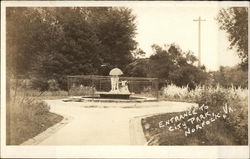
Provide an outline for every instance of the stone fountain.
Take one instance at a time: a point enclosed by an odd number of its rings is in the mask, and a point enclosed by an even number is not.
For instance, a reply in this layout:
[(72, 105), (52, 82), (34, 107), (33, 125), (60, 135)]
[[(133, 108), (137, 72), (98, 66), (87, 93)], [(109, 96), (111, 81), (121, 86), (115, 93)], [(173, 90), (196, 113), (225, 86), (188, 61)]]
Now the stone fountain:
[[(135, 87), (132, 82), (136, 82), (139, 83), (144, 80), (151, 81), (149, 82), (155, 81), (155, 86), (159, 86), (157, 84), (158, 79), (154, 78), (128, 77), (130, 78), (126, 77), (119, 78), (119, 76), (123, 75), (123, 72), (118, 68), (114, 68), (109, 72), (109, 76), (97, 76), (93, 75), (79, 76), (68, 76), (68, 84), (72, 81), (78, 81), (73, 79), (88, 79), (92, 80), (92, 83), (95, 87), (94, 81), (93, 83), (93, 78), (97, 78), (96, 79), (100, 78), (99, 83), (99, 88), (97, 89), (94, 88), (91, 92), (93, 91), (94, 92), (89, 95), (77, 96), (71, 96), (67, 99), (63, 100), (64, 101), (91, 102), (114, 102), (127, 103), (150, 102), (154, 102), (158, 101), (158, 98), (142, 95), (135, 91)], [(106, 89), (100, 89), (101, 84), (101, 80), (105, 80), (105, 83), (104, 88)], [(106, 81), (110, 81), (110, 83), (106, 83)], [(88, 89), (86, 92), (90, 92)], [(158, 91), (157, 88), (156, 91)], [(151, 86), (153, 85), (152, 83)], [(69, 89), (70, 91), (70, 86)]]
[(96, 94), (99, 94), (101, 98), (119, 99), (129, 99), (129, 98), (131, 94), (128, 88), (128, 82), (126, 81), (121, 81), (119, 80), (119, 76), (123, 74), (123, 73), (119, 68), (115, 68), (111, 70), (109, 74), (111, 79), (111, 90), (108, 92), (96, 92)]

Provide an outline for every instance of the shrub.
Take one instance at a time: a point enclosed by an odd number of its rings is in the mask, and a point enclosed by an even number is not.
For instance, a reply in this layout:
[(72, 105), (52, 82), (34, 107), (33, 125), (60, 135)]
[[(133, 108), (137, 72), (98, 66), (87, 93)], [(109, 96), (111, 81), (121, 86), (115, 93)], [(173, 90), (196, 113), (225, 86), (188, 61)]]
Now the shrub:
[(68, 83), (67, 78), (66, 76), (61, 76), (63, 77), (57, 78), (57, 80), (60, 90), (62, 90), (67, 91), (68, 89), (68, 85), (67, 81)]
[(69, 90), (70, 94), (71, 95), (80, 96), (93, 95), (96, 91), (95, 87), (87, 86), (79, 85), (81, 86), (75, 86), (73, 87)]
[(164, 96), (162, 97), (169, 100), (177, 100), (184, 101), (188, 99), (188, 86), (184, 87), (177, 87), (176, 85), (172, 84), (168, 85), (167, 87), (163, 87), (162, 89), (162, 93), (160, 93)]
[(237, 110), (227, 116), (229, 117), (222, 120), (223, 124), (234, 137), (234, 143), (241, 144), (247, 144), (248, 138), (248, 90), (240, 88), (241, 87), (236, 88), (232, 86), (231, 88), (224, 88), (219, 85), (215, 87), (209, 86), (199, 86), (192, 90), (188, 91), (188, 87), (178, 87), (172, 84), (164, 88), (162, 92), (162, 96), (168, 100), (187, 101), (197, 102), (199, 106), (203, 105), (208, 105), (212, 112), (218, 112), (222, 110), (225, 105), (229, 106), (235, 110)]
[(231, 100), (228, 97), (228, 92), (227, 90), (217, 89), (206, 88), (202, 90), (199, 96), (195, 97), (197, 98), (195, 99), (199, 106), (204, 105), (202, 104), (210, 106), (211, 109), (216, 110), (214, 109), (219, 109), (227, 103), (230, 102), (227, 100)]
[(18, 118), (24, 118), (32, 120), (33, 119), (35, 115), (42, 115), (48, 113), (50, 109), (50, 106), (43, 101), (38, 101), (28, 97), (16, 97), (18, 98), (14, 101), (11, 101), (10, 104), (10, 109), (14, 115)]
[(49, 81), (48, 79), (48, 90), (51, 91), (58, 91), (59, 90), (59, 86), (58, 82), (54, 79), (50, 79)]
[(33, 91), (21, 88), (11, 89), (11, 95), (10, 100), (7, 101), (7, 108), (6, 106), (7, 112), (6, 117), (7, 117), (6, 121), (7, 121), (6, 125), (7, 131), (7, 144), (14, 145), (20, 144), (26, 140), (35, 136), (50, 127), (56, 123), (62, 121), (63, 117), (50, 112), (49, 113), (50, 107), (48, 104), (43, 101), (36, 100), (38, 95), (41, 95), (41, 92), (34, 90)]
[(31, 81), (32, 85), (31, 88), (33, 89), (37, 89), (41, 91), (43, 91), (48, 90), (49, 86), (48, 81), (47, 83), (47, 79), (37, 78), (32, 78)]

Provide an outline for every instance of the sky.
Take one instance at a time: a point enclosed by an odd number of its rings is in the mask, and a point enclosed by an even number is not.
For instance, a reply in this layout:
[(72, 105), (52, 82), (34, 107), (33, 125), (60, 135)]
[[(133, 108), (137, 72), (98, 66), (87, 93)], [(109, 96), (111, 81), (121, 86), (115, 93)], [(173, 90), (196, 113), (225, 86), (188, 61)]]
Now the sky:
[(178, 44), (183, 51), (193, 51), (198, 58), (198, 22), (192, 21), (200, 16), (201, 18), (206, 20), (201, 23), (201, 64), (205, 65), (208, 70), (218, 70), (219, 66), (233, 66), (239, 63), (240, 61), (235, 50), (228, 49), (229, 43), (227, 38), (227, 34), (223, 31), (219, 30), (219, 26), (215, 18), (218, 13), (219, 7), (158, 7), (147, 7), (132, 7), (134, 15), (136, 15), (137, 32), (136, 39), (139, 48), (146, 52), (146, 56), (149, 57), (153, 52), (151, 47), (154, 43), (164, 47), (164, 44), (169, 44), (174, 43)]

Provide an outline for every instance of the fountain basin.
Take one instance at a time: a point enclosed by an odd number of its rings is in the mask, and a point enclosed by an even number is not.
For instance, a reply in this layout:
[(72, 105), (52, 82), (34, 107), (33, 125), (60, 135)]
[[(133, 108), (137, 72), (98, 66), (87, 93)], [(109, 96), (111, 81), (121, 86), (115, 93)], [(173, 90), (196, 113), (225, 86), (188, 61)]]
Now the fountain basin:
[(129, 99), (129, 98), (131, 94), (132, 93), (128, 93), (116, 92), (96, 92), (95, 94), (99, 95), (101, 99), (102, 98), (104, 98), (107, 99), (105, 98), (110, 99)]
[(63, 99), (64, 102), (96, 102), (100, 103), (98, 102), (113, 103), (135, 103), (150, 102), (154, 102), (159, 101), (155, 98), (145, 97), (130, 97), (127, 99), (120, 99), (116, 98), (118, 99), (110, 98), (102, 98), (99, 96), (74, 96), (72, 97), (71, 97), (67, 99)]

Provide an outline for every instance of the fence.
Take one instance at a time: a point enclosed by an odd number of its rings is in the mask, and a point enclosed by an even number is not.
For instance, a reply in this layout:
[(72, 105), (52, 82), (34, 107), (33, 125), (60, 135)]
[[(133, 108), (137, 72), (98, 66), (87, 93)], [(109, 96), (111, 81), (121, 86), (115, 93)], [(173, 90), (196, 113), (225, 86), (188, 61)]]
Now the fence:
[[(69, 96), (96, 96), (95, 92), (109, 92), (111, 89), (111, 81), (110, 76), (106, 76), (88, 75), (79, 75), (75, 76), (67, 76), (68, 92)], [(159, 83), (157, 78), (151, 78), (131, 77), (120, 77), (119, 80), (122, 81), (127, 81), (128, 83), (128, 87), (129, 91), (134, 95), (131, 96), (144, 96), (158, 98), (158, 83)]]

